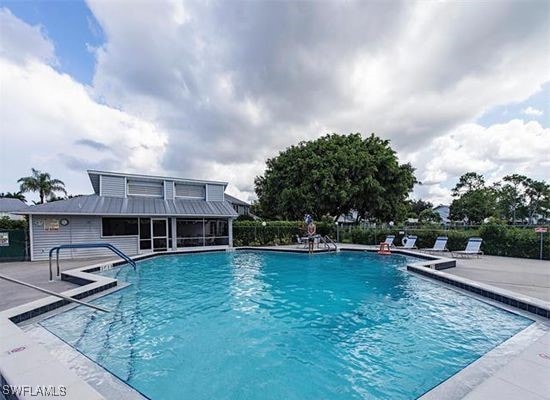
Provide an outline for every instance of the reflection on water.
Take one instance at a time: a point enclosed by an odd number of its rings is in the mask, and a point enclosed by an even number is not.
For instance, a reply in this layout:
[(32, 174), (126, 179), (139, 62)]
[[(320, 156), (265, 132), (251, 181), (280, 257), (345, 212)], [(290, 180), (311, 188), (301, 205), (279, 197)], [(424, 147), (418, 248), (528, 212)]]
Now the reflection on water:
[(93, 301), (114, 310), (106, 315), (80, 307), (43, 321), (45, 327), (152, 399), (284, 399), (404, 399), (415, 398), (455, 373), (512, 335), (530, 324), (531, 320), (511, 314), (408, 273), (405, 269), (407, 258), (397, 255), (382, 257), (375, 254), (346, 253), (315, 255), (251, 252), (234, 252), (160, 257), (139, 262), (137, 270), (125, 267), (103, 273), (133, 284), (129, 287)]

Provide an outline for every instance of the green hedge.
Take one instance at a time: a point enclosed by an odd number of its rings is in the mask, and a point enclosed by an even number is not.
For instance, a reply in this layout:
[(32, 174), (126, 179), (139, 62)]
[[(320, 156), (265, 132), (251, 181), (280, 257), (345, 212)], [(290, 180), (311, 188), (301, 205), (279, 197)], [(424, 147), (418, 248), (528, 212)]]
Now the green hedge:
[[(475, 229), (453, 229), (445, 230), (437, 227), (431, 228), (407, 229), (406, 234), (418, 236), (417, 247), (422, 248), (428, 248), (432, 247), (437, 236), (445, 236), (449, 238), (447, 247), (451, 250), (464, 250), (469, 238), (478, 236), (483, 238), (483, 243), (481, 248), (485, 254), (503, 256), (527, 258), (539, 258), (540, 240), (540, 234), (535, 232), (533, 228), (517, 228), (496, 224), (487, 224)], [(288, 244), (296, 243), (295, 235), (305, 236), (305, 225), (299, 221), (275, 221), (267, 222), (265, 227), (258, 221), (234, 222), (233, 227), (234, 245), (238, 246), (249, 245), (265, 245)], [(404, 230), (399, 228), (390, 229), (358, 228), (346, 229), (340, 228), (339, 236), (341, 242), (375, 245), (383, 241), (388, 233), (396, 236), (395, 243), (400, 245), (403, 237), (399, 232)], [(336, 229), (333, 223), (320, 222), (316, 224), (318, 233), (336, 238)], [(543, 255), (544, 259), (550, 259), (550, 232), (544, 235)]]
[[(534, 232), (534, 228), (512, 228), (501, 225), (492, 224), (480, 227), (480, 236), (485, 240), (482, 249), (486, 254), (515, 257), (530, 258), (539, 258), (540, 250), (540, 233)], [(543, 237), (543, 259), (550, 259), (550, 233), (545, 233)]]
[[(296, 235), (303, 236), (306, 234), (304, 223), (299, 221), (268, 221), (264, 227), (260, 221), (235, 221), (233, 224), (233, 242), (235, 246), (241, 246), (278, 245), (291, 244), (296, 243)], [(334, 236), (335, 226), (328, 223), (320, 222), (316, 224), (318, 234)]]
[(6, 216), (0, 218), (0, 229), (7, 229), (11, 230), (26, 229), (27, 227), (27, 221), (25, 220), (13, 220)]
[[(420, 248), (427, 248), (432, 247), (437, 236), (447, 236), (449, 240), (447, 246), (451, 250), (464, 250), (469, 238), (477, 236), (483, 238), (482, 250), (484, 254), (513, 257), (528, 258), (539, 258), (540, 244), (540, 234), (535, 232), (533, 228), (516, 228), (495, 224), (488, 224), (474, 230), (451, 229), (447, 230), (439, 229), (407, 229), (407, 234), (419, 236), (415, 245)], [(385, 235), (392, 234), (396, 236), (395, 243), (400, 245), (403, 237), (398, 229), (389, 230), (375, 229), (364, 229), (356, 228), (351, 231), (351, 243), (366, 244), (377, 244), (385, 239)], [(550, 259), (550, 234), (544, 234), (543, 259)]]
[[(417, 248), (428, 248), (432, 247), (435, 241), (438, 236), (448, 236), (448, 242), (447, 247), (453, 250), (464, 249), (469, 237), (476, 236), (478, 232), (457, 230), (425, 229), (406, 229), (407, 235), (416, 235), (418, 238), (416, 244)], [(397, 229), (360, 229), (358, 228), (351, 231), (351, 237), (352, 243), (376, 245), (383, 241), (387, 235), (396, 235), (395, 244), (401, 245), (404, 234), (398, 233), (404, 231)]]

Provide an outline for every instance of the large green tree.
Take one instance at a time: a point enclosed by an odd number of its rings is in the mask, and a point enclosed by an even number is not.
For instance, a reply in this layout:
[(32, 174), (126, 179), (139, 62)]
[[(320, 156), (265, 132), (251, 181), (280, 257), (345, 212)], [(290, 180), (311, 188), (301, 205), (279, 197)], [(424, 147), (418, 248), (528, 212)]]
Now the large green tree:
[(526, 191), (529, 180), (525, 175), (513, 174), (503, 177), (502, 182), (497, 182), (493, 187), (495, 191), (498, 211), (503, 220), (510, 222), (515, 223), (524, 219), (527, 217), (526, 196)]
[(529, 179), (526, 185), (527, 185), (525, 192), (526, 198), (526, 207), (527, 207), (529, 223), (534, 223), (536, 219), (535, 216), (537, 215), (547, 216), (550, 204), (550, 186), (547, 182)]
[(64, 183), (61, 180), (52, 178), (50, 174), (46, 172), (42, 172), (33, 168), (32, 169), (32, 176), (23, 177), (18, 180), (20, 184), (20, 190), (22, 193), (31, 192), (38, 192), (40, 199), (40, 204), (44, 203), (46, 198), (56, 194), (56, 192), (67, 194)]
[(462, 220), (476, 224), (482, 223), (484, 219), (495, 215), (496, 211), (496, 198), (494, 190), (485, 186), (485, 180), (483, 176), (474, 172), (470, 172), (461, 176), (458, 183), (452, 191), (452, 195), (455, 199), (451, 202), (450, 211), (452, 220)]
[(545, 182), (532, 179), (523, 175), (513, 174), (504, 177), (501, 182), (497, 182), (494, 187), (497, 200), (498, 210), (503, 219), (514, 222), (521, 221), (528, 221), (532, 223), (536, 220), (535, 216), (540, 215), (547, 216), (550, 202), (550, 185)]
[(433, 210), (433, 205), (431, 202), (422, 200), (423, 199), (418, 199), (414, 200), (410, 200), (408, 203), (408, 211), (410, 215), (415, 217), (418, 218), (423, 211), (428, 210)]
[(419, 213), (418, 217), (420, 222), (423, 223), (440, 223), (441, 221), (441, 217), (439, 213), (430, 208), (425, 209)]
[(406, 212), (405, 200), (415, 183), (414, 170), (410, 164), (400, 164), (389, 142), (372, 134), (365, 139), (359, 133), (347, 135), (330, 134), (313, 141), (302, 142), (283, 151), (278, 156), (267, 160), (265, 174), (255, 178), (255, 188), (258, 199), (256, 210), (265, 218), (301, 219), (306, 212), (312, 214), (317, 218), (328, 215), (334, 217), (356, 210), (360, 217), (385, 221), (394, 220)]

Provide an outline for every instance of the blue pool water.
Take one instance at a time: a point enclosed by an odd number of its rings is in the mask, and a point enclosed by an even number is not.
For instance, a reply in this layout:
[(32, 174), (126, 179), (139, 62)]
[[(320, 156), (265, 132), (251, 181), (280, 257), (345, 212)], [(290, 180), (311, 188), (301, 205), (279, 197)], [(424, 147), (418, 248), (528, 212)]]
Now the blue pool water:
[(499, 309), (407, 272), (405, 266), (408, 259), (401, 255), (379, 256), (375, 254), (344, 252), (337, 254), (314, 255), (258, 252), (216, 253), (158, 257), (139, 262), (137, 272), (126, 266), (102, 273), (132, 283), (129, 287), (93, 301), (114, 311), (106, 314), (79, 307), (43, 321), (43, 326), (153, 400), (180, 399), (413, 399), (440, 383), (531, 323), (529, 319)]

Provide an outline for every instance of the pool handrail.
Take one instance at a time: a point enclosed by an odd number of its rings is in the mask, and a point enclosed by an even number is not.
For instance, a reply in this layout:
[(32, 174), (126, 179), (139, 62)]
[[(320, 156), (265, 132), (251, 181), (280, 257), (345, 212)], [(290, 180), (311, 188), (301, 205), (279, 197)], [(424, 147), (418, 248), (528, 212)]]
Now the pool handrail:
[(49, 267), (50, 281), (53, 281), (52, 266), (52, 256), (54, 251), (56, 251), (57, 276), (60, 276), (59, 258), (59, 254), (60, 250), (64, 249), (83, 248), (106, 248), (110, 250), (131, 265), (136, 269), (136, 264), (134, 260), (133, 260), (120, 250), (113, 245), (109, 243), (81, 243), (79, 244), (65, 244), (56, 246), (51, 248), (49, 252)]
[(64, 300), (82, 305), (104, 312), (110, 312), (110, 310), (103, 307), (94, 305), (65, 295), (48, 290), (13, 278), (0, 274), (0, 278), (10, 282), (25, 286), (56, 297), (60, 298)]
[(334, 251), (338, 251), (338, 248), (336, 243), (327, 235), (324, 236), (320, 236), (321, 241), (324, 243), (327, 248), (330, 248), (331, 243), (334, 247)]

